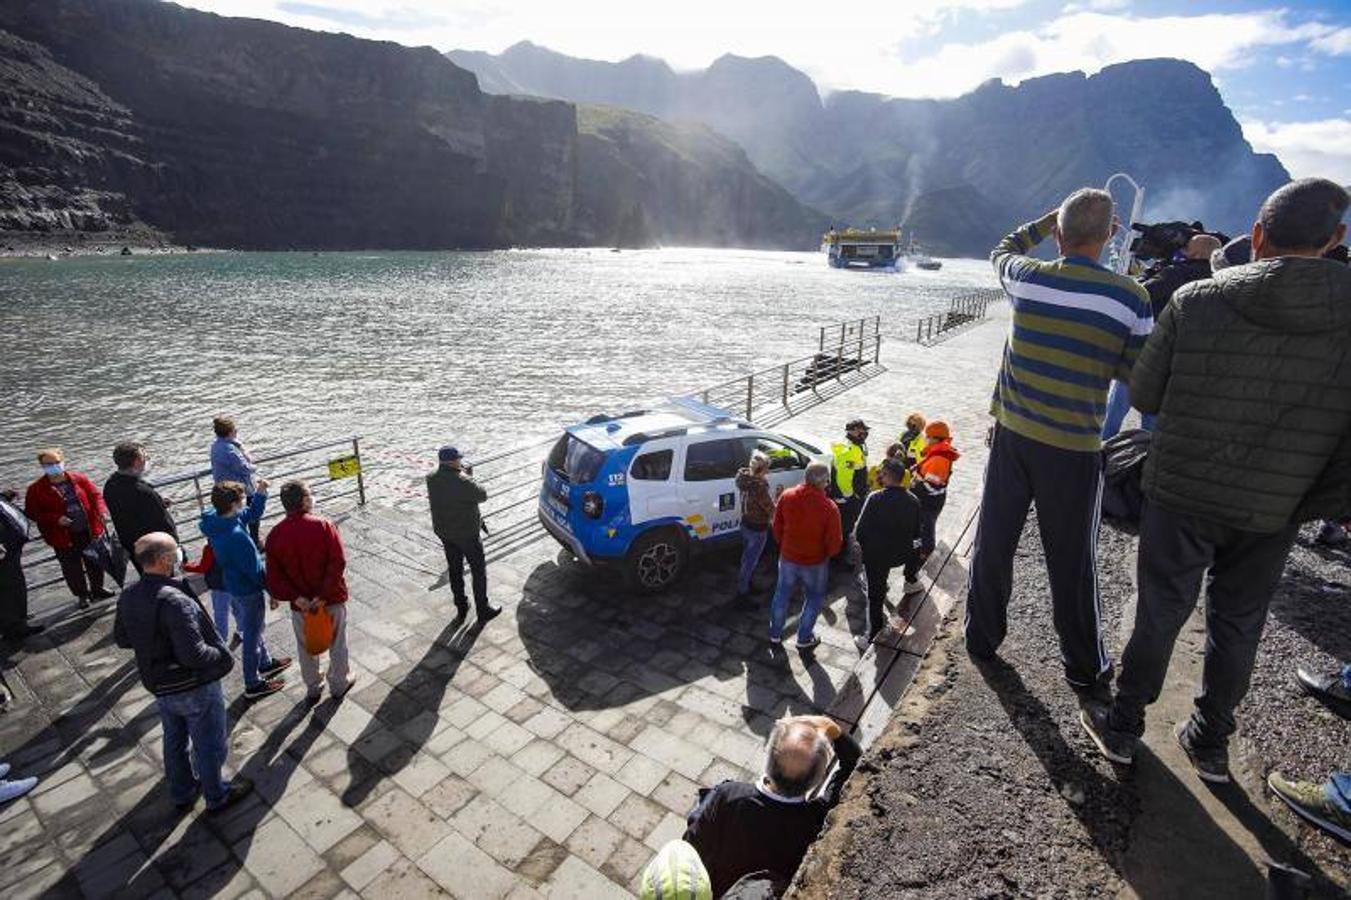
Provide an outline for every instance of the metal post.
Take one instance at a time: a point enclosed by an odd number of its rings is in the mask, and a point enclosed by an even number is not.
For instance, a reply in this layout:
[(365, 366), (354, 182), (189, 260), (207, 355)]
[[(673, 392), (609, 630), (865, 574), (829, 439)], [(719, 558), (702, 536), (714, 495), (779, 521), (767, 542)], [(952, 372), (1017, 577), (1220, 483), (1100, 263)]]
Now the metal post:
[(196, 498), (199, 509), (199, 515), (205, 515), (205, 505), (200, 482), (198, 475), (194, 474), (193, 480)]
[(355, 435), (352, 440), (353, 449), (353, 453), (357, 463), (357, 479), (358, 499), (359, 505), (364, 506), (366, 500), (364, 486), (364, 475), (361, 463), (359, 448), (359, 438)]
[(748, 376), (747, 381), (746, 412), (745, 418), (749, 421), (751, 418), (753, 404), (754, 372)]
[(922, 339), (922, 333), (924, 325), (924, 320), (920, 320), (917, 324), (916, 342), (919, 343)]
[(782, 379), (782, 401), (785, 407), (788, 405), (789, 395), (789, 364), (785, 363), (783, 366)]

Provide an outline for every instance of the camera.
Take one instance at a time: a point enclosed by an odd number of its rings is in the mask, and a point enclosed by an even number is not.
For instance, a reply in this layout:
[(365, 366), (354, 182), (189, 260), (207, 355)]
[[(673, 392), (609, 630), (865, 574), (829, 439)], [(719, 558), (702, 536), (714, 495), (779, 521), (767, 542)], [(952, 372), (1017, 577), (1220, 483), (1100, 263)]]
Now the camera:
[[(1133, 223), (1130, 228), (1141, 233), (1130, 243), (1130, 251), (1136, 258), (1144, 260), (1169, 260), (1179, 251), (1183, 249), (1191, 238), (1206, 232), (1204, 225), (1199, 221), (1188, 223), (1180, 221), (1172, 221), (1152, 224)], [(1227, 242), (1222, 236), (1217, 235), (1223, 244)]]

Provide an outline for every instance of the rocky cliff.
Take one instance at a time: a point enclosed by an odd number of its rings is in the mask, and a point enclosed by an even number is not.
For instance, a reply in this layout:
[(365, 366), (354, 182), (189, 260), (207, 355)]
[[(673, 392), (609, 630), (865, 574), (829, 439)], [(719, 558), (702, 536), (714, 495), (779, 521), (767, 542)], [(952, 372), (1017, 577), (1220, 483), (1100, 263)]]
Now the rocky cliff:
[[(5, 0), (0, 15), (0, 228), (76, 230), (146, 222), (184, 243), (243, 248), (427, 248), (584, 243), (614, 227), (594, 198), (583, 204), (581, 187), (588, 174), (619, 164), (651, 184), (665, 184), (670, 171), (646, 172), (655, 161), (636, 139), (610, 145), (589, 167), (583, 165), (595, 135), (580, 135), (573, 104), (483, 94), (472, 75), (433, 50), (300, 30), (258, 20), (226, 18), (151, 0)], [(687, 181), (699, 181), (710, 168), (732, 165), (745, 171), (721, 173), (755, 187), (737, 196), (739, 215), (766, 212), (778, 231), (765, 230), (769, 243), (798, 246), (815, 238), (820, 220), (753, 170), (745, 158), (720, 154), (716, 160), (684, 156), (659, 159)], [(670, 198), (642, 199), (680, 215), (652, 214), (648, 241), (716, 243), (722, 235), (689, 224), (726, 205), (722, 196), (694, 194), (683, 207)]]
[(613, 64), (573, 59), (527, 43), (516, 45), (499, 55), (452, 53), (489, 91), (508, 84), (511, 90), (580, 101), (614, 103), (657, 116), (702, 122), (742, 145), (753, 163), (806, 203), (851, 224), (905, 224), (936, 250), (982, 255), (1004, 231), (1052, 206), (1074, 187), (1102, 184), (1115, 171), (1128, 171), (1147, 187), (1146, 218), (1201, 218), (1213, 227), (1234, 231), (1247, 228), (1262, 198), (1290, 177), (1274, 156), (1255, 154), (1206, 73), (1190, 63), (1174, 60), (1144, 60), (1109, 67), (1097, 74), (1067, 73), (1007, 86), (996, 80), (954, 101), (904, 100), (857, 92), (838, 92), (822, 100), (809, 78), (777, 59), (724, 57), (702, 72), (677, 73), (658, 61), (640, 57)]

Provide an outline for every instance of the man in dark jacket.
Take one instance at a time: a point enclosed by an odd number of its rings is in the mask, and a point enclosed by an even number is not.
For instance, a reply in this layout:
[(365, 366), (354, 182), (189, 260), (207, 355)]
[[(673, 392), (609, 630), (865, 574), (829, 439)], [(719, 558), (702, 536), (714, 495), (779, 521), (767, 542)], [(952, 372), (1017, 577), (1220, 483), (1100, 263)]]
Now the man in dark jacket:
[(866, 635), (856, 637), (856, 646), (864, 652), (884, 626), (884, 605), (888, 592), (890, 570), (896, 566), (905, 566), (906, 595), (921, 590), (917, 577), (920, 515), (919, 500), (901, 487), (907, 470), (901, 459), (887, 458), (880, 464), (879, 477), (883, 488), (869, 494), (865, 501), (855, 529), (855, 536), (861, 548), (866, 577), (867, 601)]
[(105, 484), (104, 497), (119, 540), (139, 573), (140, 569), (133, 552), (136, 541), (141, 537), (152, 532), (166, 532), (177, 541), (178, 535), (172, 515), (168, 511), (169, 502), (160, 495), (144, 477), (146, 459), (143, 445), (133, 442), (122, 442), (114, 448), (113, 457), (117, 470)]
[(28, 603), (26, 579), (22, 566), (22, 549), (29, 538), (30, 522), (15, 503), (16, 496), (12, 491), (0, 492), (0, 636), (7, 640), (18, 641), (43, 631), (45, 626), (27, 624)]
[(1080, 720), (1102, 753), (1119, 764), (1131, 763), (1137, 737), (1143, 733), (1145, 708), (1159, 696), (1178, 633), (1191, 614), (1207, 570), (1206, 650), (1201, 689), (1191, 717), (1175, 734), (1202, 779), (1220, 784), (1228, 780), (1227, 742), (1235, 728), (1234, 711), (1246, 693), (1269, 603), (1300, 523), (1323, 516), (1347, 498), (1351, 483), (1351, 269), (1319, 256), (1344, 237), (1348, 195), (1342, 187), (1324, 179), (1302, 179), (1279, 189), (1265, 201), (1253, 230), (1253, 263), (1226, 269), (1178, 291), (1143, 350), (1132, 377), (1131, 390), (1138, 409), (1159, 415), (1142, 481), (1146, 500), (1141, 522), (1138, 575), (1139, 599), (1134, 629), (1123, 656), (1117, 696), (1110, 709), (1085, 710)]
[[(684, 840), (696, 847), (712, 881), (712, 897), (720, 897), (740, 878), (752, 872), (768, 871), (776, 884), (788, 884), (835, 803), (862, 753), (858, 744), (826, 716), (798, 716), (777, 721), (769, 737), (766, 770), (756, 783), (726, 781), (700, 792), (700, 801), (688, 817)], [(839, 764), (830, 774), (832, 758)]]
[(467, 560), (470, 569), (477, 617), (481, 624), (501, 613), (501, 608), (490, 603), (487, 596), (486, 562), (482, 542), (479, 536), (482, 524), (478, 505), (487, 500), (487, 492), (472, 479), (472, 467), (463, 464), (461, 453), (454, 446), (441, 447), (438, 455), (439, 465), (437, 470), (426, 477), (427, 488), (434, 532), (442, 542), (448, 566), (448, 574), (459, 619), (468, 616), (468, 604), (464, 582), (464, 566)]
[[(1177, 290), (1189, 283), (1212, 277), (1211, 255), (1222, 248), (1220, 240), (1211, 234), (1196, 234), (1189, 240), (1182, 252), (1182, 259), (1169, 261), (1148, 273), (1142, 284), (1149, 295), (1155, 321), (1159, 318)], [(1104, 441), (1117, 435), (1132, 405), (1127, 382), (1114, 381), (1108, 399), (1108, 406), (1102, 433)], [(1154, 416), (1145, 413), (1142, 417), (1142, 428), (1152, 431)]]
[(242, 778), (227, 784), (221, 773), (228, 751), (225, 706), (220, 681), (232, 669), (232, 660), (204, 607), (188, 591), (186, 582), (174, 578), (179, 545), (170, 534), (159, 532), (143, 536), (134, 547), (144, 577), (120, 594), (113, 632), (118, 646), (134, 650), (141, 683), (155, 696), (163, 731), (163, 753), (171, 800), (178, 808), (190, 808), (199, 792), (203, 794), (208, 811), (219, 811), (245, 795), (252, 786)]

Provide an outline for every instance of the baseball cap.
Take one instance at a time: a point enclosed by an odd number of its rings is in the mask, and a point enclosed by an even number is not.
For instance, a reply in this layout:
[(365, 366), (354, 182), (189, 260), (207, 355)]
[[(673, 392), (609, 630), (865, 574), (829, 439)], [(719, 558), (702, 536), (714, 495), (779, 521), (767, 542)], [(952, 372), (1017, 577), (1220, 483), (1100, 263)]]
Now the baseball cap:
[(440, 448), (438, 455), (439, 462), (453, 462), (461, 459), (461, 453), (456, 447), (448, 445)]

